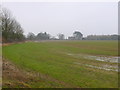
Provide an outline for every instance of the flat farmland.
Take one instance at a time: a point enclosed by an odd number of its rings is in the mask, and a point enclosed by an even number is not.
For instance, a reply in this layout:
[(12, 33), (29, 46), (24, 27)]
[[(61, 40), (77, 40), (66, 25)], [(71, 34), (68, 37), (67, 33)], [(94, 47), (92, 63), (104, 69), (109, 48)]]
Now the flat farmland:
[(8, 72), (10, 73), (16, 70), (17, 74), (13, 75), (8, 75), (6, 74), (8, 73), (3, 71), (3, 87), (26, 87), (35, 88), (33, 87), (42, 88), (117, 88), (118, 86), (118, 42), (116, 41), (45, 41), (41, 42), (30, 42), (15, 44), (10, 45), (6, 46), (3, 46), (2, 51), (3, 57), (7, 63), (11, 63), (13, 69), (12, 69)]

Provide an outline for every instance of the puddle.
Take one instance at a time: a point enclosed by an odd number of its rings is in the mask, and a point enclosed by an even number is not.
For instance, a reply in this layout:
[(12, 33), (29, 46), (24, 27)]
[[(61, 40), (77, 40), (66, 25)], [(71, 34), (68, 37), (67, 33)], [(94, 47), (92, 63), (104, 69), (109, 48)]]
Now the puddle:
[(101, 67), (99, 66), (100, 67), (91, 65), (86, 64), (85, 66), (91, 67), (92, 68), (101, 69), (109, 71), (117, 71), (118, 73), (118, 68), (114, 68), (114, 65), (111, 69), (111, 66), (108, 67), (104, 66)]
[(78, 54), (66, 53), (67, 55), (72, 56), (78, 58), (82, 57), (83, 58), (87, 59), (100, 61), (109, 62), (116, 63), (120, 63), (120, 62), (117, 61), (120, 59), (120, 57), (116, 57), (110, 56), (107, 57), (103, 56), (94, 56), (90, 55)]
[(88, 59), (92, 59), (93, 61), (93, 59), (99, 61), (103, 61), (107, 62), (118, 63), (118, 59), (120, 59), (120, 57), (108, 57), (96, 56), (85, 56), (84, 58)]
[(84, 65), (85, 66), (93, 68), (105, 70), (110, 71), (117, 71), (118, 73), (118, 66), (112, 66), (108, 65), (96, 66), (87, 64), (83, 64), (76, 62), (73, 63), (75, 64)]
[[(82, 58), (92, 60), (94, 60), (106, 62), (116, 63), (120, 63), (120, 62), (117, 61), (120, 59), (120, 57), (109, 56), (105, 57), (107, 56), (97, 56), (82, 54), (76, 54), (68, 53), (64, 53), (66, 54), (73, 57), (78, 58)], [(74, 64), (82, 65), (93, 68), (104, 70), (110, 71), (114, 71), (118, 72), (118, 65), (107, 65), (109, 64), (97, 66), (88, 64), (83, 64), (78, 62), (74, 62)]]

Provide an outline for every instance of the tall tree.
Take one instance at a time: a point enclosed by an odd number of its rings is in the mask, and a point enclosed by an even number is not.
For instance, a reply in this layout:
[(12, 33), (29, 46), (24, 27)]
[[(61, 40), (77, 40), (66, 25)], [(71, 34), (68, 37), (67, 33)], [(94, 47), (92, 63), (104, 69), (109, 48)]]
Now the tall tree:
[(82, 40), (83, 34), (81, 32), (77, 31), (76, 30), (73, 34), (73, 35), (76, 41), (77, 40)]
[(0, 26), (2, 30), (1, 29), (2, 33), (2, 38), (3, 42), (9, 42), (20, 41), (24, 40), (25, 36), (23, 34), (23, 30), (21, 26), (15, 19), (14, 17), (13, 19), (12, 13), (11, 15), (10, 11), (5, 8), (3, 8), (1, 9), (0, 18), (2, 21)]
[(58, 36), (59, 40), (64, 40), (65, 38), (64, 34), (59, 33)]
[(42, 33), (38, 33), (36, 39), (39, 40), (46, 40), (50, 39), (50, 35), (45, 32), (40, 32)]
[(35, 34), (31, 32), (29, 32), (27, 36), (27, 39), (30, 40), (35, 40)]

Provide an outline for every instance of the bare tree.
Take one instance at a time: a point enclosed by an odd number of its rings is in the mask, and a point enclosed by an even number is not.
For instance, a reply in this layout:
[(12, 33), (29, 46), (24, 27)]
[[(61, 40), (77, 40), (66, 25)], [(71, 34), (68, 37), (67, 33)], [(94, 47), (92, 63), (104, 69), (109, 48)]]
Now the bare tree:
[(58, 36), (59, 40), (64, 40), (65, 38), (64, 34), (59, 33)]
[(29, 32), (27, 36), (27, 39), (30, 40), (35, 40), (35, 34), (31, 32)]
[(76, 30), (73, 34), (73, 35), (76, 41), (77, 40), (82, 40), (83, 34), (81, 32), (77, 31)]
[(1, 11), (0, 16), (1, 22), (2, 20), (0, 27), (1, 25), (2, 33), (2, 38), (3, 42), (7, 42), (20, 41), (24, 39), (23, 30), (21, 26), (15, 19), (14, 17), (13, 19), (12, 13), (11, 15), (10, 11), (5, 8), (2, 8)]
[(50, 35), (45, 32), (40, 32), (42, 33), (38, 33), (36, 37), (37, 40), (49, 40), (50, 39)]

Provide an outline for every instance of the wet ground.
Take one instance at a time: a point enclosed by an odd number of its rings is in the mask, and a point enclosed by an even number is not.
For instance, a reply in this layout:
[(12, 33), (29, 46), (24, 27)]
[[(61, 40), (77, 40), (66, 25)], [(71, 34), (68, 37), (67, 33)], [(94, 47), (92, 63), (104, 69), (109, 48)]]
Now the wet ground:
[(115, 56), (95, 56), (91, 55), (79, 54), (74, 54), (68, 53), (66, 54), (74, 57), (79, 57), (77, 58), (81, 57), (87, 59), (100, 61), (109, 62), (116, 63), (120, 63), (120, 62), (117, 61), (120, 59), (120, 57), (115, 57), (117, 56), (113, 57)]
[[(118, 73), (118, 66), (116, 65), (117, 66), (104, 65), (98, 66), (87, 64), (83, 64), (85, 65), (84, 66), (90, 67), (93, 68), (105, 70), (110, 71), (117, 71)], [(80, 63), (76, 62), (75, 62), (73, 63), (75, 64), (82, 65), (84, 65)]]
[[(120, 62), (117, 61), (120, 59), (120, 57), (115, 57), (117, 56), (113, 57), (115, 56), (97, 56), (82, 54), (78, 54), (66, 53), (67, 55), (77, 58), (81, 58), (88, 59), (94, 61), (95, 60), (103, 62), (106, 62), (115, 63), (115, 65), (109, 64), (101, 65), (99, 66), (95, 65), (97, 66), (89, 64), (84, 64), (85, 67), (86, 66), (92, 68), (101, 69), (102, 70), (113, 71), (117, 71), (118, 73), (118, 63), (120, 63)], [(76, 62), (74, 62), (74, 64), (79, 65), (83, 65), (82, 63)]]

